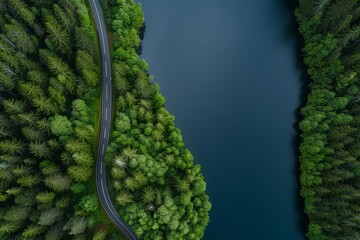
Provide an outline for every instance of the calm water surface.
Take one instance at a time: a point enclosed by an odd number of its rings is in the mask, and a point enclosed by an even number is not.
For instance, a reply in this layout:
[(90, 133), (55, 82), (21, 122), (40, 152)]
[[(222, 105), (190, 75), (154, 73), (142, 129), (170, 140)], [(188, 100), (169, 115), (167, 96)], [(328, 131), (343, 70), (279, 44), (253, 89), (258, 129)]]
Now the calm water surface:
[(176, 124), (182, 131), (186, 145), (193, 153), (197, 162), (201, 164), (208, 186), (208, 190), (213, 206), (210, 223), (205, 234), (204, 240), (301, 240), (305, 239), (301, 222), (303, 218), (300, 201), (298, 195), (296, 147), (296, 110), (301, 104), (300, 97), (303, 71), (299, 62), (300, 51), (297, 42), (299, 37), (297, 33), (291, 7), (281, 0), (139, 0), (143, 5), (146, 21), (146, 30), (143, 45), (142, 57), (147, 60), (151, 68), (150, 72), (159, 83), (167, 101), (166, 106), (169, 111), (176, 116)]

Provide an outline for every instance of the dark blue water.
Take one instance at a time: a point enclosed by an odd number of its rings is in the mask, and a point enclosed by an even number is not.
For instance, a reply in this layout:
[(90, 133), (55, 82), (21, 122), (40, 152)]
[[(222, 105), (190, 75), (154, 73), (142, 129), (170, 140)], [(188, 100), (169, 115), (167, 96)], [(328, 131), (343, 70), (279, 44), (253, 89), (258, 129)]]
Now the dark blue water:
[(201, 164), (208, 186), (208, 190), (213, 206), (210, 222), (204, 240), (240, 239), (247, 240), (301, 240), (305, 239), (301, 222), (303, 218), (300, 200), (298, 194), (296, 144), (296, 110), (301, 104), (302, 69), (299, 60), (300, 53), (293, 9), (283, 0), (141, 0), (146, 17), (146, 28), (142, 55), (149, 63), (151, 73), (159, 84), (167, 100), (166, 106), (169, 111), (176, 116), (176, 124), (182, 131), (186, 145), (193, 153), (197, 162)]

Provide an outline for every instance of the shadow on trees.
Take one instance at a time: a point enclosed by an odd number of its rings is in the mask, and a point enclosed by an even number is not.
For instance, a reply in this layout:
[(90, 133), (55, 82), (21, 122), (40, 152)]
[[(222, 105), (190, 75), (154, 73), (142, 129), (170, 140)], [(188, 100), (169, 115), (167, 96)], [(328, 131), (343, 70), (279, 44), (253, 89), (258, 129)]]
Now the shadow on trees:
[(144, 24), (142, 28), (140, 29), (139, 33), (139, 37), (141, 41), (141, 43), (137, 49), (136, 48), (136, 53), (140, 56), (142, 53), (142, 42), (145, 36), (146, 28), (146, 24), (144, 21)]

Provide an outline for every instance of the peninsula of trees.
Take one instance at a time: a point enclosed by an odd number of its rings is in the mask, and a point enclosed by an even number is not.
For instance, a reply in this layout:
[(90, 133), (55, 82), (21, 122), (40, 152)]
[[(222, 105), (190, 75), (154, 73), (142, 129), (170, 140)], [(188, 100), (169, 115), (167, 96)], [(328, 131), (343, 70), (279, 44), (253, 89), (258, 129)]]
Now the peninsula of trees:
[(147, 74), (148, 66), (144, 60), (140, 60), (137, 54), (137, 50), (140, 46), (139, 34), (144, 25), (144, 17), (140, 4), (135, 4), (133, 0), (120, 0), (116, 1), (108, 1), (104, 6), (104, 10), (108, 9), (108, 23), (113, 34), (113, 77), (115, 89), (116, 112), (114, 118), (114, 127), (106, 157), (107, 162), (111, 169), (111, 182), (120, 214), (126, 222), (130, 224), (138, 237), (145, 240), (182, 239), (190, 240), (201, 239), (209, 219), (208, 213), (211, 207), (208, 197), (205, 192), (206, 185), (199, 166), (193, 162), (193, 157), (189, 150), (184, 147), (180, 130), (175, 127), (174, 117), (169, 114), (164, 107), (165, 99), (160, 93), (158, 84), (151, 83), (152, 77)]
[[(66, 239), (87, 240), (124, 239), (102, 210), (96, 194), (95, 171), (100, 105), (100, 57), (95, 28), (86, 0), (2, 0), (0, 4), (0, 240), (24, 239), (55, 240)], [(159, 93), (159, 86), (151, 81), (152, 77), (147, 74), (148, 67), (145, 61), (138, 58), (137, 51), (141, 42), (139, 36), (145, 23), (141, 6), (130, 0), (102, 1), (109, 29), (112, 33), (112, 74), (116, 107), (113, 118), (113, 126), (110, 144), (106, 152), (107, 166), (111, 195), (118, 208), (119, 213), (130, 225), (140, 239), (148, 240), (175, 239), (201, 239), (209, 219), (208, 213), (211, 207), (200, 167), (193, 162), (193, 156), (184, 146), (180, 132), (175, 126), (173, 117), (164, 108), (165, 98)]]
[(300, 5), (296, 13), (299, 24), (299, 28), (305, 40), (305, 46), (303, 50), (304, 62), (308, 69), (308, 74), (311, 80), (306, 105), (300, 110), (303, 118), (299, 125), (301, 133), (300, 158), (301, 178), (301, 194), (305, 201), (305, 211), (309, 218), (309, 223), (307, 235), (310, 240), (345, 239), (359, 239), (360, 235), (360, 133), (360, 94), (359, 90), (360, 84), (359, 78), (360, 74), (360, 6), (358, 0), (340, 0), (336, 1), (320, 0), (300, 0)]

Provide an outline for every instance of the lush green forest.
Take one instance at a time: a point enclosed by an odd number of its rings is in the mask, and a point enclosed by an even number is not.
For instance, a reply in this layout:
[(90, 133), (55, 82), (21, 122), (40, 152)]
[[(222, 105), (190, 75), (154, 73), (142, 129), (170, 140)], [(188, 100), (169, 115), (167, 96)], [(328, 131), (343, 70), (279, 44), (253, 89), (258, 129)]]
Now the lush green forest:
[[(120, 235), (100, 208), (96, 193), (94, 168), (96, 155), (100, 100), (99, 82), (100, 76), (99, 52), (95, 29), (87, 7), (82, 0), (5, 0), (0, 2), (0, 239), (43, 239), (47, 240), (68, 239), (121, 239)], [(120, 215), (130, 224), (141, 239), (200, 239), (209, 220), (208, 214), (211, 205), (205, 192), (206, 186), (199, 166), (193, 163), (193, 156), (184, 146), (180, 132), (175, 126), (173, 117), (164, 108), (165, 99), (159, 92), (159, 86), (151, 82), (152, 77), (147, 74), (148, 65), (136, 55), (141, 42), (139, 36), (144, 26), (144, 17), (140, 6), (131, 0), (103, 1), (109, 29), (113, 32), (112, 42), (113, 52), (113, 77), (115, 88), (116, 108), (110, 145), (106, 155), (113, 199), (117, 204)]]
[(311, 79), (306, 105), (300, 110), (304, 120), (300, 121), (301, 139), (300, 152), (301, 170), (301, 194), (305, 201), (305, 212), (309, 217), (308, 238), (313, 240), (334, 239), (360, 239), (360, 164), (359, 160), (360, 154), (360, 80), (360, 6), (357, 0), (339, 0), (335, 1), (323, 0), (300, 0), (300, 4), (296, 14), (299, 24), (299, 28), (305, 40), (305, 46), (303, 50), (304, 61), (308, 69), (308, 74)]
[(201, 239), (209, 219), (208, 213), (211, 207), (208, 197), (205, 192), (206, 186), (204, 179), (200, 171), (200, 165), (194, 164), (192, 154), (185, 148), (180, 131), (174, 124), (174, 117), (168, 113), (164, 107), (165, 100), (159, 91), (159, 86), (151, 82), (152, 77), (147, 74), (148, 67), (145, 61), (139, 59), (137, 52), (141, 41), (139, 37), (144, 25), (144, 17), (140, 4), (135, 4), (133, 0), (106, 1), (103, 8), (108, 9), (107, 19), (113, 34), (113, 74), (116, 102), (116, 112), (114, 118), (114, 130), (112, 134), (106, 157), (107, 162), (111, 169), (111, 175), (115, 200), (118, 206), (119, 212), (126, 222), (130, 224), (139, 238), (146, 240), (177, 239)]
[(66, 0), (40, 1), (5, 0), (0, 2), (0, 239), (44, 239), (48, 240), (65, 239), (105, 239), (108, 228), (102, 217), (92, 180), (94, 173), (97, 117), (99, 110), (99, 80), (98, 53), (95, 31), (87, 8), (82, 0)]

